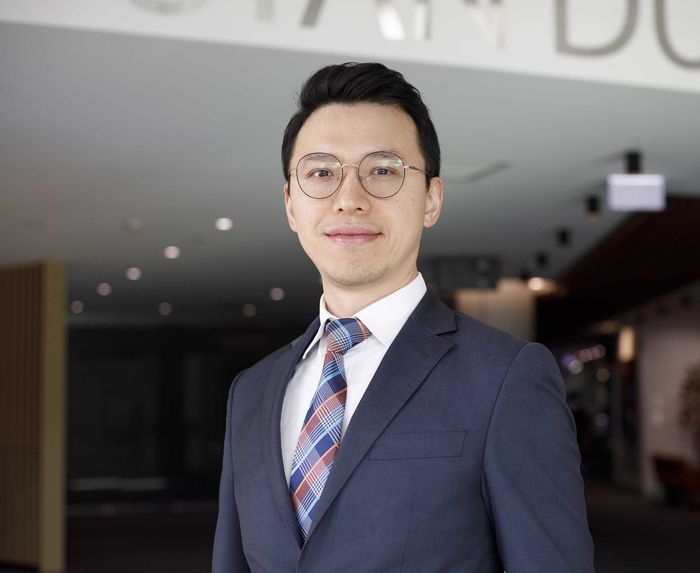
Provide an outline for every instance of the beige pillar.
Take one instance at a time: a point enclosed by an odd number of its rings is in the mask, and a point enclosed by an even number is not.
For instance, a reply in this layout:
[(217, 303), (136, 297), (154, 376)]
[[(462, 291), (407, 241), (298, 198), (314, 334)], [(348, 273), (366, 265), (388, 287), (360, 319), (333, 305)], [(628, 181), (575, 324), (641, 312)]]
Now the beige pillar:
[(57, 573), (65, 570), (65, 319), (64, 315), (66, 292), (64, 266), (57, 263), (44, 263), (34, 265), (0, 269), (0, 562), (35, 567), (44, 573)]

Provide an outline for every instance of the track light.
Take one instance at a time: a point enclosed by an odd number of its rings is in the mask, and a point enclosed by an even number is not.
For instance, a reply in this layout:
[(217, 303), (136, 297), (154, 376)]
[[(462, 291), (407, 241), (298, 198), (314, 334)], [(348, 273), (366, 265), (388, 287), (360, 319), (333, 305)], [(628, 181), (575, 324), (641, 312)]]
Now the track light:
[(600, 211), (599, 200), (597, 196), (588, 196), (585, 201), (585, 211), (587, 219), (593, 221), (599, 219), (600, 215)]
[(557, 244), (558, 244), (560, 248), (565, 249), (570, 246), (571, 238), (571, 234), (569, 228), (560, 228), (556, 233), (557, 240)]
[(538, 270), (546, 270), (549, 262), (549, 255), (545, 252), (540, 252), (536, 254), (535, 259)]
[(610, 174), (607, 179), (607, 198), (608, 206), (611, 211), (629, 212), (644, 211), (664, 211), (666, 200), (665, 178), (658, 174), (642, 174), (642, 156), (639, 151), (633, 150), (625, 153), (625, 162), (626, 174)]

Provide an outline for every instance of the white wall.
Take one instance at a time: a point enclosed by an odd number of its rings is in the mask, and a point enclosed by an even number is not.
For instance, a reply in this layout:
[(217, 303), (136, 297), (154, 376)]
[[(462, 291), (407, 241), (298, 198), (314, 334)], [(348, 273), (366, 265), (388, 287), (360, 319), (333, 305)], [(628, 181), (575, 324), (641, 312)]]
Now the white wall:
[[(642, 489), (646, 497), (655, 498), (661, 496), (661, 490), (651, 460), (653, 453), (663, 453), (686, 457), (692, 460), (696, 457), (689, 439), (678, 423), (679, 393), (689, 366), (700, 362), (700, 283), (643, 307), (645, 319), (637, 329), (637, 353), (640, 402)], [(682, 307), (679, 297), (689, 293), (694, 301), (690, 307)], [(665, 313), (658, 313), (659, 304), (667, 308)]]

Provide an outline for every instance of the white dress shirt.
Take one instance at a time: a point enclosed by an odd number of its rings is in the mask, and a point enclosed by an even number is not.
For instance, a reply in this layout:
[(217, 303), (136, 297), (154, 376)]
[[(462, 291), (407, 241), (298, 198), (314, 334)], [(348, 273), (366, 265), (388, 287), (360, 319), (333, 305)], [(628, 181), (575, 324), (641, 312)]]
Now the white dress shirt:
[[(353, 317), (358, 319), (373, 333), (370, 337), (345, 353), (344, 360), (347, 384), (347, 395), (341, 435), (344, 433), (358, 405), (387, 350), (427, 290), (423, 276), (419, 273), (410, 283), (359, 311)], [(322, 295), (319, 306), (320, 327), (315, 336), (305, 351), (286, 389), (280, 421), (282, 455), (286, 478), (289, 482), (293, 456), (304, 419), (319, 383), (327, 345), (325, 330), (326, 322), (338, 318), (329, 313)]]

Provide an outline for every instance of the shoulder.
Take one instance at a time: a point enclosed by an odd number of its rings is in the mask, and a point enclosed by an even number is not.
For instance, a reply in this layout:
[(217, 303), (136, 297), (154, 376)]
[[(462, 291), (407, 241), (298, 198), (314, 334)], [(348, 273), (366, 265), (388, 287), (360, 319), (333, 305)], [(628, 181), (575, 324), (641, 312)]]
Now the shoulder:
[(454, 312), (456, 328), (454, 332), (447, 334), (448, 339), (454, 344), (456, 353), (464, 354), (472, 358), (478, 357), (478, 361), (482, 364), (490, 364), (502, 367), (508, 367), (524, 349), (534, 344), (502, 330), (484, 323), (468, 315), (458, 312)]

